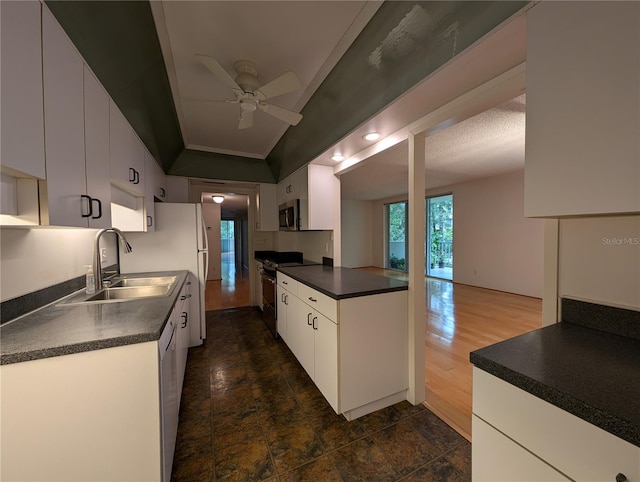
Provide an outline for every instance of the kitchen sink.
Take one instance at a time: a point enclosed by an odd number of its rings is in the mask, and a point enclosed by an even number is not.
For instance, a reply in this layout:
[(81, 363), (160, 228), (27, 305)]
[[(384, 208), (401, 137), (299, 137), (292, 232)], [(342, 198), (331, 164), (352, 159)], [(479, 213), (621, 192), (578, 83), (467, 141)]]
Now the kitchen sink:
[(147, 298), (167, 296), (171, 294), (175, 285), (176, 276), (147, 276), (143, 277), (127, 277), (117, 278), (108, 286), (92, 295), (88, 295), (83, 292), (77, 293), (61, 301), (58, 305), (73, 305), (94, 304), (120, 302)]
[(104, 289), (86, 299), (85, 302), (98, 301), (124, 300), (158, 296), (167, 295), (172, 285), (168, 284), (166, 285), (140, 286), (130, 287), (112, 287)]
[(158, 277), (125, 278), (113, 282), (108, 288), (123, 287), (152, 287), (162, 285), (171, 285), (175, 281), (176, 277), (174, 276), (160, 276)]

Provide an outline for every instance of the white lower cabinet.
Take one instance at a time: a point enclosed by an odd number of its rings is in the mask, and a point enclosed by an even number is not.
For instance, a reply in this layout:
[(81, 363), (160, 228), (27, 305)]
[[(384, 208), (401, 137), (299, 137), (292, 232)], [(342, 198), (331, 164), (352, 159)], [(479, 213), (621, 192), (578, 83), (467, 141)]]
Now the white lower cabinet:
[(474, 443), (472, 445), (473, 469), (473, 481), (478, 482), (564, 482), (570, 480), (543, 461), (489, 425), (473, 414), (472, 419), (472, 430)]
[(336, 413), (343, 415), (350, 420), (406, 399), (408, 384), (408, 357), (407, 292), (403, 291), (336, 300), (306, 285), (278, 272), (278, 332)]
[(542, 481), (568, 480), (591, 481), (616, 481), (621, 473), (629, 482), (640, 481), (640, 448), (617, 437), (563, 410), (482, 370), (474, 367), (473, 376), (472, 477), (474, 481)]
[(2, 421), (0, 428), (2, 447), (0, 454), (0, 480), (15, 481), (160, 481), (169, 482), (176, 440), (182, 384), (189, 341), (188, 320), (183, 315), (188, 309), (190, 284), (188, 279), (158, 341), (133, 344), (0, 366), (0, 378), (2, 382)]

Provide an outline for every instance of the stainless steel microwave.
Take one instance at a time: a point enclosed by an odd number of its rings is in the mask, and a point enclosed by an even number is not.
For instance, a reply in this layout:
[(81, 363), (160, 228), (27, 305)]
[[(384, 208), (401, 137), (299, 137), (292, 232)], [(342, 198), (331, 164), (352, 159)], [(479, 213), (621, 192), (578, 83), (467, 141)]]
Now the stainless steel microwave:
[(279, 229), (282, 231), (295, 231), (299, 230), (299, 200), (295, 199), (282, 204), (279, 207)]

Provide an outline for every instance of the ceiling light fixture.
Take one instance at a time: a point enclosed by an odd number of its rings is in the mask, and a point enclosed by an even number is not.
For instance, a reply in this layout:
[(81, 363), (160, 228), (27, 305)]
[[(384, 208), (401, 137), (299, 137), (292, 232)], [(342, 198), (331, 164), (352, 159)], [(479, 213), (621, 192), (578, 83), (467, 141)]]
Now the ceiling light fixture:
[(343, 160), (346, 158), (342, 155), (340, 154), (336, 154), (332, 156), (331, 155), (331, 160), (335, 161), (339, 161), (338, 162)]
[(224, 200), (224, 196), (218, 195), (214, 195), (216, 196), (212, 196), (213, 201), (218, 204), (221, 204)]
[(380, 134), (376, 132), (372, 132), (363, 136), (363, 140), (364, 139), (368, 141), (374, 141), (380, 138)]

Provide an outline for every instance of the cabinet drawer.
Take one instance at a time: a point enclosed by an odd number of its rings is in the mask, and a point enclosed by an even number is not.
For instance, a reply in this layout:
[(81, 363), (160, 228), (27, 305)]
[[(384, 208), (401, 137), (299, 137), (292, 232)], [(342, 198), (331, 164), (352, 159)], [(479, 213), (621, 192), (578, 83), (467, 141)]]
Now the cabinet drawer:
[(575, 416), (494, 376), (474, 367), (473, 372), (473, 413), (532, 452), (562, 473), (575, 480), (594, 481), (616, 480), (617, 473), (623, 473), (629, 481), (640, 480), (640, 448), (633, 445)]
[(300, 283), (298, 287), (298, 296), (302, 301), (327, 317), (336, 324), (337, 322), (337, 301), (304, 284)]
[(277, 272), (277, 284), (288, 291), (292, 294), (298, 296), (298, 282), (292, 278), (284, 274)]
[(476, 482), (507, 482), (518, 481), (523, 482), (527, 481), (564, 482), (570, 480), (535, 456), (496, 430), (476, 416), (472, 416), (472, 430), (474, 443), (472, 445), (472, 480)]

